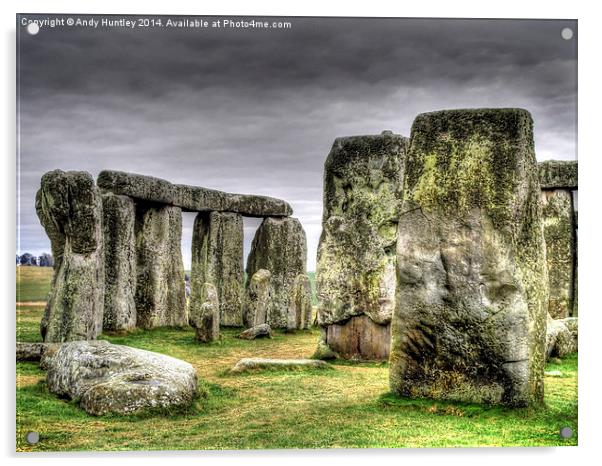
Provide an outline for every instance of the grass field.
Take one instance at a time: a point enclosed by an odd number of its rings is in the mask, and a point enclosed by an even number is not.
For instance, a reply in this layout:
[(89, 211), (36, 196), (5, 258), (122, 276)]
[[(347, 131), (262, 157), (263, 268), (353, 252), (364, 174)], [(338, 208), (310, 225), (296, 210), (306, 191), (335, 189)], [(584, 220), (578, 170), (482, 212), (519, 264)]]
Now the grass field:
[[(190, 362), (198, 371), (200, 396), (189, 410), (168, 415), (115, 416), (93, 417), (87, 415), (75, 403), (60, 399), (49, 393), (44, 381), (44, 374), (35, 363), (17, 363), (17, 450), (24, 451), (68, 450), (106, 450), (326, 448), (496, 446), (534, 446), (577, 445), (577, 355), (572, 355), (561, 362), (548, 364), (547, 370), (561, 371), (561, 376), (546, 376), (546, 407), (535, 409), (510, 409), (426, 400), (400, 399), (388, 394), (388, 364), (337, 362), (332, 370), (282, 371), (231, 375), (227, 372), (239, 358), (253, 356), (276, 357), (306, 357), (312, 354), (318, 335), (316, 330), (286, 334), (279, 332), (270, 340), (244, 341), (235, 338), (236, 330), (224, 330), (222, 341), (208, 344), (194, 342), (192, 329), (157, 329), (150, 331), (136, 331), (126, 335), (104, 335), (109, 341), (164, 353)], [(17, 307), (17, 338), (22, 341), (39, 341), (38, 327), (44, 306), (25, 305)], [(28, 284), (22, 274), (22, 282), (30, 294), (21, 293), (29, 302), (45, 285)], [(23, 438), (28, 431), (40, 432), (41, 442), (34, 446), (27, 444)], [(557, 433), (564, 426), (570, 426), (576, 432), (572, 439), (562, 440)]]

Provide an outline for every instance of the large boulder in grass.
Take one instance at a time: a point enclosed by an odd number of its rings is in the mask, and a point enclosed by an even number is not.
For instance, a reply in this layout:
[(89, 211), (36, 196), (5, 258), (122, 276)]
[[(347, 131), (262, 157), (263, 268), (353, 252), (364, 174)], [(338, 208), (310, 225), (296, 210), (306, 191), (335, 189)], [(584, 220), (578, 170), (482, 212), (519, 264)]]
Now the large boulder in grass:
[(272, 330), (269, 324), (260, 324), (245, 330), (238, 335), (238, 338), (248, 340), (253, 340), (259, 338), (272, 338)]
[(63, 344), (47, 363), (47, 382), (50, 392), (76, 401), (90, 415), (101, 415), (110, 413), (123, 414), (133, 414), (149, 411), (168, 411), (190, 405), (197, 393), (197, 376), (194, 368), (188, 363), (165, 355), (124, 346), (111, 344), (105, 341), (75, 342)]
[(519, 109), (476, 109), (444, 111), (422, 114), (415, 119), (406, 163), (404, 200), (399, 222), (397, 245), (397, 301), (392, 323), (390, 389), (397, 395), (521, 406), (542, 403), (548, 291), (538, 174), (533, 141), (533, 123), (529, 112)]
[(289, 370), (312, 369), (318, 368), (319, 369), (332, 368), (329, 364), (323, 361), (315, 359), (281, 359), (259, 358), (243, 358), (237, 362), (230, 372), (233, 373), (238, 373), (256, 370)]
[(562, 358), (571, 353), (578, 351), (578, 337), (577, 318), (557, 319), (553, 319), (548, 315), (546, 339), (546, 358), (555, 357)]
[(305, 232), (299, 220), (291, 217), (281, 218), (266, 217), (262, 222), (255, 234), (247, 261), (247, 273), (250, 278), (260, 269), (270, 270), (271, 276), (270, 280), (272, 293), (266, 321), (272, 328), (286, 329), (288, 325), (288, 313), (296, 277), (300, 274), (306, 274), (307, 246)]
[(41, 325), (41, 333), (45, 342), (58, 342), (95, 339), (102, 332), (104, 300), (104, 266), (101, 195), (90, 174), (83, 172), (65, 172), (58, 169), (44, 174), (41, 180), (41, 187), (36, 196), (36, 213), (51, 242), (52, 253), (55, 260), (51, 289)]

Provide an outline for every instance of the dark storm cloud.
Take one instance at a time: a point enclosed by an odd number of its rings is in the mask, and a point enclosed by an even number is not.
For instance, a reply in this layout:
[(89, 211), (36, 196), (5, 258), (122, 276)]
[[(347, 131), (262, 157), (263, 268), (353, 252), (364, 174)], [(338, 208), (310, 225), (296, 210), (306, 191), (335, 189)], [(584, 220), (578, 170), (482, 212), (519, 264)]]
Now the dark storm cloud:
[[(103, 168), (123, 169), (163, 177), (175, 182), (195, 184), (232, 191), (266, 194), (289, 200), (308, 233), (309, 267), (313, 270), (321, 215), (322, 165), (334, 138), (341, 135), (379, 133), (386, 128), (408, 136), (416, 113), (451, 107), (518, 106), (529, 109), (534, 116), (538, 159), (576, 157), (576, 40), (564, 41), (559, 34), (563, 27), (577, 28), (573, 21), (409, 20), (291, 18), (291, 30), (189, 29), (103, 29), (43, 28), (37, 36), (20, 35), (20, 64), (21, 250), (48, 250), (48, 243), (34, 213), (33, 198), (43, 172), (54, 168), (87, 170), (95, 175)], [(184, 253), (188, 262), (192, 216), (185, 216)], [(256, 221), (246, 223), (247, 250)]]

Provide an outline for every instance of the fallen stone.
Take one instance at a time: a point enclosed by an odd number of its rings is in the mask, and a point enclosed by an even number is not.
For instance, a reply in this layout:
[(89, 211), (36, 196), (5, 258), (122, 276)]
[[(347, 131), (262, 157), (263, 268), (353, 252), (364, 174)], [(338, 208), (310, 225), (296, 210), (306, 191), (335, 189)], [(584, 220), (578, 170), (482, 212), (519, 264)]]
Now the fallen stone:
[(36, 212), (51, 242), (52, 253), (55, 259), (54, 270), (50, 292), (41, 325), (41, 333), (45, 342), (58, 342), (95, 339), (102, 331), (104, 301), (104, 261), (102, 231), (102, 212), (101, 195), (90, 174), (83, 172), (67, 172), (57, 170), (46, 173), (41, 180), (41, 187), (36, 196)]
[(169, 206), (154, 206), (138, 203), (136, 210), (137, 275), (135, 296), (138, 327), (148, 329), (165, 326), (176, 327), (187, 326), (187, 321), (184, 269), (181, 251), (182, 221), (181, 208)]
[(165, 180), (153, 177), (117, 171), (105, 170), (100, 173), (97, 181), (100, 188), (117, 194), (129, 196), (140, 200), (176, 206), (181, 208), (185, 211), (209, 212), (213, 211), (224, 212), (233, 212), (252, 217), (279, 216), (288, 216), (292, 215), (292, 209), (288, 203), (282, 200), (266, 196), (235, 194), (199, 187), (173, 184)]
[(245, 358), (238, 361), (235, 366), (231, 369), (230, 373), (238, 373), (255, 370), (271, 370), (286, 369), (290, 370), (312, 368), (316, 368), (323, 369), (332, 367), (323, 361), (314, 359), (277, 359), (255, 358)]
[(40, 361), (47, 350), (51, 346), (57, 346), (57, 344), (50, 343), (36, 342), (16, 342), (16, 361)]
[(244, 274), (243, 241), (243, 220), (241, 214), (212, 212), (198, 214), (194, 222), (192, 244), (191, 295), (191, 308), (195, 307), (203, 304), (201, 292), (204, 283), (210, 283), (216, 286), (220, 308), (220, 321), (222, 326), (239, 327), (243, 326)]
[(575, 228), (573, 224), (573, 206), (572, 195), (571, 191), (555, 189), (557, 190), (542, 190), (541, 195), (541, 200), (549, 282), (549, 296), (548, 313), (555, 319), (561, 319), (567, 317), (572, 313), (574, 289), (575, 251)]
[(268, 270), (260, 269), (253, 274), (247, 287), (247, 294), (245, 307), (244, 322), (245, 327), (250, 328), (261, 324), (265, 324), (267, 320), (268, 309), (271, 301), (271, 274)]
[(326, 360), (333, 360), (339, 358), (338, 354), (331, 349), (328, 345), (325, 340), (325, 331), (323, 328), (322, 334), (319, 340), (315, 351), (312, 357), (313, 359)]
[(544, 375), (550, 377), (562, 377), (563, 375), (561, 371), (557, 370), (554, 370), (550, 371), (545, 371)]
[(106, 193), (102, 195), (103, 215), (104, 249), (105, 291), (103, 329), (113, 331), (126, 331), (135, 328), (137, 316), (135, 299), (136, 285), (136, 263), (135, 206), (132, 198)]
[(539, 180), (542, 189), (559, 189), (574, 190), (578, 189), (578, 161), (569, 161), (549, 160), (538, 163), (538, 168)]
[(324, 166), (324, 210), (316, 274), (316, 283), (318, 299), (318, 323), (323, 326), (345, 322), (353, 316), (368, 315), (376, 324), (389, 325), (395, 304), (395, 248), (403, 191), (403, 169), (408, 139), (390, 132), (384, 132), (380, 135), (344, 137), (335, 140)]
[(244, 331), (238, 335), (238, 338), (249, 340), (253, 340), (257, 338), (272, 338), (272, 330), (269, 324), (261, 324), (250, 328)]
[(205, 283), (201, 289), (196, 305), (191, 308), (189, 320), (191, 325), (195, 330), (197, 340), (203, 342), (211, 342), (219, 339), (220, 323), (220, 313), (218, 296), (215, 286), (209, 283)]
[(574, 324), (572, 320), (567, 324), (564, 319), (560, 320), (556, 320), (548, 317), (547, 323), (546, 344), (546, 358), (563, 358), (569, 354), (577, 351), (578, 345), (576, 330), (572, 332), (569, 328), (570, 325), (574, 330)]
[(301, 329), (309, 329), (312, 324), (312, 295), (311, 286), (309, 278), (306, 274), (300, 274), (295, 279), (293, 285), (292, 296), (289, 303), (288, 320), (288, 330)]
[(538, 174), (534, 150), (531, 115), (522, 109), (474, 109), (444, 111), (422, 114), (414, 120), (404, 176), (405, 192), (397, 239), (397, 302), (391, 326), (390, 385), (392, 392), (401, 396), (520, 406), (542, 404), (548, 291)]
[(166, 411), (190, 405), (196, 395), (197, 379), (195, 369), (188, 363), (165, 355), (119, 345), (114, 345), (104, 341), (94, 342), (73, 342), (62, 345), (49, 363), (47, 377), (48, 388), (53, 393), (76, 401), (90, 415), (100, 415), (115, 413), (124, 415), (140, 413), (151, 410)]
[(270, 270), (271, 276), (271, 284), (272, 294), (266, 322), (274, 328), (286, 329), (288, 325), (288, 313), (295, 280), (298, 275), (306, 273), (307, 248), (305, 231), (297, 218), (276, 218), (266, 217), (256, 232), (247, 261), (247, 273), (250, 278), (260, 269)]

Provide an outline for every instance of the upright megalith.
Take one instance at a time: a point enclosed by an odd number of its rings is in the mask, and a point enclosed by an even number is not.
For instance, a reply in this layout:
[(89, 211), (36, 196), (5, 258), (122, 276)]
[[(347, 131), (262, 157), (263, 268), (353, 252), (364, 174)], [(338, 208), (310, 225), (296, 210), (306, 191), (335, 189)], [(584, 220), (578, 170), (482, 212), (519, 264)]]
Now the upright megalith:
[(399, 218), (397, 246), (397, 301), (392, 323), (390, 389), (398, 395), (522, 406), (543, 402), (543, 377), (545, 357), (547, 302), (547, 274), (540, 202), (540, 188), (534, 151), (531, 115), (520, 109), (476, 109), (444, 111), (422, 114), (415, 119), (406, 164), (403, 208)]
[(182, 216), (180, 207), (138, 203), (136, 210), (136, 220), (135, 231), (136, 235), (137, 269), (135, 301), (137, 313), (137, 326), (143, 328), (152, 328), (164, 326), (186, 326), (187, 322), (184, 269), (181, 251)]
[(135, 208), (134, 201), (128, 197), (105, 192), (102, 196), (103, 214), (104, 251), (105, 271), (105, 291), (103, 329), (114, 331), (129, 330), (136, 327), (136, 305), (135, 301), (136, 285), (136, 247), (135, 224)]
[(267, 323), (273, 328), (281, 328), (286, 329), (288, 325), (288, 312), (293, 290), (295, 279), (299, 274), (306, 274), (307, 251), (306, 236), (302, 226), (298, 219), (290, 217), (284, 218), (278, 218), (266, 217), (256, 232), (248, 258), (246, 271), (250, 278), (260, 269), (270, 270), (272, 294), (271, 301), (267, 315)]
[[(389, 350), (389, 326), (395, 303), (395, 248), (403, 188), (403, 167), (408, 139), (385, 130), (381, 135), (343, 137), (335, 140), (324, 166), (324, 208), (316, 274), (318, 305), (318, 322), (325, 330), (326, 344), (343, 357), (374, 359), (387, 358)], [(327, 331), (332, 326), (343, 327), (351, 320), (345, 331)], [(383, 335), (371, 342), (364, 340), (369, 335)], [(382, 326), (387, 328), (379, 329), (372, 326)], [(366, 315), (368, 319), (358, 318)]]
[(50, 239), (52, 251), (55, 261), (51, 289), (41, 326), (42, 336), (45, 342), (59, 342), (95, 339), (102, 331), (104, 292), (104, 285), (101, 195), (90, 174), (83, 172), (65, 172), (58, 169), (45, 174), (41, 180), (41, 187), (36, 196), (36, 211), (41, 223)]
[(288, 330), (302, 329), (302, 330), (311, 328), (312, 322), (312, 297), (311, 286), (309, 278), (306, 274), (301, 274), (295, 277), (292, 294), (289, 305), (288, 318)]
[(250, 278), (247, 287), (244, 314), (244, 326), (248, 329), (267, 322), (268, 309), (270, 305), (272, 292), (271, 285), (271, 274), (268, 270), (262, 269), (258, 269)]
[(191, 310), (203, 304), (201, 291), (204, 283), (213, 283), (217, 290), (220, 308), (220, 317), (221, 325), (239, 327), (243, 325), (244, 274), (243, 243), (243, 220), (240, 214), (232, 213), (213, 212), (209, 213), (199, 213), (195, 219), (193, 229), (192, 252), (191, 287)]
[(195, 330), (197, 340), (203, 342), (211, 342), (219, 339), (220, 323), (220, 314), (218, 294), (215, 285), (208, 283), (204, 283), (197, 298), (197, 303), (190, 311), (189, 322)]
[(553, 319), (562, 319), (572, 314), (574, 289), (575, 250), (575, 229), (573, 223), (573, 213), (572, 194), (569, 190), (555, 189), (553, 190), (543, 190), (541, 193), (544, 233), (549, 280), (549, 298), (548, 311)]
[(574, 193), (578, 188), (578, 161), (565, 161), (549, 160), (538, 163), (539, 177), (542, 190), (541, 197), (544, 226), (544, 235), (546, 243), (549, 281), (549, 313), (555, 320), (577, 314), (577, 226)]

